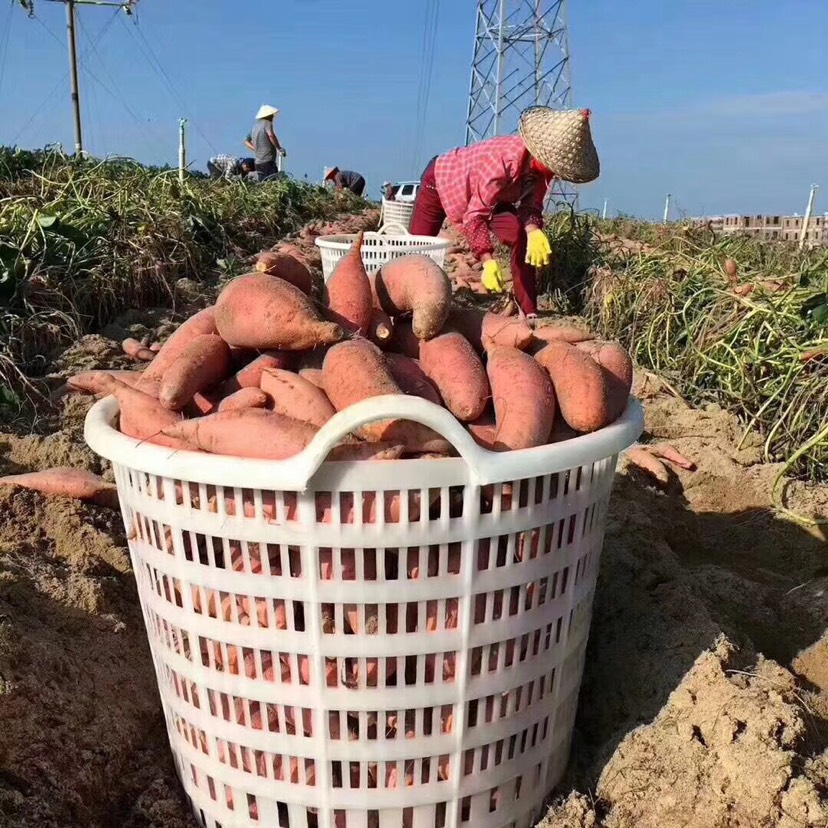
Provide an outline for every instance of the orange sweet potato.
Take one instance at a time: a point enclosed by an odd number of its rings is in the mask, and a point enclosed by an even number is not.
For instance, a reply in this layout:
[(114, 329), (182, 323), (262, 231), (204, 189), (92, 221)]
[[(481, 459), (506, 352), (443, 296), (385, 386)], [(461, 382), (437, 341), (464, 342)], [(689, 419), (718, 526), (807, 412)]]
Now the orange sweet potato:
[(117, 491), (115, 484), (107, 482), (97, 475), (87, 471), (68, 467), (57, 467), (39, 471), (0, 477), (0, 486), (15, 486), (40, 492), (47, 495), (62, 496), (87, 501), (114, 508), (118, 506)]
[(368, 334), (369, 339), (381, 348), (385, 348), (391, 344), (394, 331), (391, 319), (384, 311), (378, 308), (372, 308), (371, 317)]
[(81, 372), (68, 378), (66, 384), (68, 389), (74, 392), (94, 394), (96, 396), (106, 396), (111, 393), (115, 385), (112, 380), (117, 380), (132, 387), (136, 387), (142, 379), (142, 374), (136, 371), (122, 370), (102, 371), (101, 370)]
[(449, 332), (420, 343), (420, 367), (437, 388), (447, 408), (461, 421), (471, 422), (481, 416), (486, 406), (490, 392), (485, 370), (481, 361), (468, 341), (458, 332)]
[(216, 454), (277, 460), (291, 457), (304, 449), (318, 430), (309, 424), (261, 409), (245, 409), (216, 413), (199, 419), (183, 421), (164, 429), (165, 436), (185, 441), (194, 447)]
[(268, 394), (259, 388), (243, 388), (223, 398), (218, 403), (216, 410), (220, 412), (225, 411), (239, 410), (247, 408), (266, 408), (270, 400)]
[(150, 362), (155, 358), (156, 354), (137, 340), (133, 338), (125, 338), (122, 343), (122, 350), (129, 356), (140, 361)]
[(379, 460), (391, 460), (400, 458), (405, 450), (405, 445), (390, 443), (358, 443), (343, 443), (334, 447), (328, 455), (327, 460), (332, 461)]
[(214, 307), (210, 306), (200, 311), (182, 323), (163, 345), (152, 362), (144, 372), (142, 384), (152, 381), (160, 381), (167, 369), (173, 365), (191, 340), (197, 336), (217, 333)]
[(226, 342), (218, 335), (209, 334), (196, 337), (183, 349), (178, 359), (165, 373), (162, 379), (159, 391), (159, 401), (166, 407), (172, 410), (180, 410), (192, 399), (195, 394), (216, 385), (227, 376), (230, 370), (230, 352)]
[(445, 272), (428, 256), (416, 254), (394, 259), (384, 264), (376, 274), (375, 282), (376, 292), (382, 309), (393, 317), (412, 311), (412, 328), (418, 339), (427, 340), (436, 336), (443, 327), (447, 319), (451, 303), (451, 284)]
[(310, 300), (297, 288), (281, 279), (261, 273), (250, 273), (236, 278), (224, 287), (216, 302), (216, 324), (219, 332), (228, 344), (243, 347), (262, 349), (303, 350), (338, 341), (343, 335), (342, 329), (334, 323), (322, 321)]
[(291, 370), (295, 361), (295, 355), (287, 351), (272, 350), (274, 351), (266, 351), (254, 359), (229, 378), (217, 389), (220, 396), (227, 396), (243, 388), (259, 388), (260, 384), (262, 371), (266, 368), (275, 368)]
[(585, 352), (566, 342), (553, 341), (536, 354), (535, 358), (549, 374), (554, 388), (561, 416), (568, 425), (579, 432), (591, 432), (603, 427), (613, 420), (607, 372)]
[(480, 354), (497, 344), (525, 350), (532, 341), (532, 329), (524, 320), (491, 312), (484, 312), (473, 308), (453, 307), (449, 316), (447, 325), (462, 334)]
[(323, 374), (321, 368), (313, 368), (310, 367), (306, 368), (302, 368), (299, 372), (299, 376), (310, 382), (318, 388), (324, 391)]
[(497, 346), (488, 351), (487, 372), (492, 391), (497, 427), (493, 449), (497, 451), (516, 450), (535, 447), (547, 443), (554, 424), (556, 409), (554, 388), (548, 374), (534, 358), (514, 348)]
[(112, 391), (118, 402), (120, 414), (119, 425), (121, 432), (135, 439), (175, 449), (187, 449), (188, 445), (180, 440), (170, 437), (162, 432), (166, 428), (178, 424), (183, 417), (180, 413), (169, 410), (153, 397), (141, 391), (119, 383)]
[(497, 432), (497, 428), (493, 417), (489, 414), (484, 413), (481, 417), (474, 421), (467, 424), (467, 428), (476, 442), (483, 447), (491, 450), (495, 443)]
[(609, 389), (609, 411), (610, 423), (618, 418), (625, 411), (633, 381), (633, 363), (628, 353), (618, 342), (595, 341), (579, 342), (576, 347), (590, 355), (605, 370)]
[(349, 251), (336, 265), (326, 285), (329, 312), (329, 316), (345, 330), (367, 336), (370, 330), (373, 304), (371, 287), (363, 263), (361, 253), (364, 233), (360, 231)]
[(289, 283), (307, 295), (311, 294), (313, 286), (312, 275), (307, 267), (295, 257), (285, 252), (277, 252), (267, 251), (259, 254), (255, 266), (256, 271), (280, 278)]
[(555, 341), (559, 341), (568, 342), (574, 344), (591, 340), (595, 337), (587, 330), (572, 324), (556, 323), (538, 325), (533, 332), (533, 336), (536, 341), (542, 343), (547, 343)]
[(436, 388), (423, 371), (418, 361), (401, 354), (387, 353), (385, 356), (386, 362), (396, 383), (404, 393), (419, 396), (438, 405), (442, 405), (442, 401)]
[(265, 368), (261, 375), (261, 388), (272, 400), (272, 410), (278, 414), (313, 425), (318, 429), (337, 412), (324, 392), (308, 380), (294, 373), (278, 369)]
[[(402, 393), (384, 359), (382, 352), (368, 340), (356, 339), (333, 346), (326, 355), (323, 366), (323, 380), (328, 397), (336, 409), (340, 411), (357, 402), (375, 396)], [(388, 442), (404, 444), (408, 451), (438, 451), (451, 450), (447, 443), (430, 429), (417, 423), (399, 420), (372, 422), (360, 428), (360, 436), (371, 442)]]

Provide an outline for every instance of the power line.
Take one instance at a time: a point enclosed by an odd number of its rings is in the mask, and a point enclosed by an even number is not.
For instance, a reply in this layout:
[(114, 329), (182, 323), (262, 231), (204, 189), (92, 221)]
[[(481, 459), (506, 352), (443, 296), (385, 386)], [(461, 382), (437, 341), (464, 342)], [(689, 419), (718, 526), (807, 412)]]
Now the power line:
[(4, 39), (0, 40), (0, 91), (1, 93), (4, 77), (6, 64), (10, 42), (11, 28), (13, 18), (12, 16), (15, 4), (15, 0), (10, 0), (9, 7), (5, 23), (4, 30), (5, 34)]
[[(167, 89), (173, 101), (183, 112), (187, 112), (189, 108), (170, 77), (142, 30), (136, 17), (134, 26), (130, 27), (122, 20), (127, 29), (132, 33), (136, 43), (151, 67)], [(194, 120), (190, 116), (189, 120), (199, 135), (215, 154), (219, 152)]]
[(433, 71), (436, 40), (439, 18), (439, 0), (427, 0), (423, 32), (422, 51), (422, 57), (418, 82), (417, 113), (414, 148), (412, 166), (416, 175), (423, 144)]

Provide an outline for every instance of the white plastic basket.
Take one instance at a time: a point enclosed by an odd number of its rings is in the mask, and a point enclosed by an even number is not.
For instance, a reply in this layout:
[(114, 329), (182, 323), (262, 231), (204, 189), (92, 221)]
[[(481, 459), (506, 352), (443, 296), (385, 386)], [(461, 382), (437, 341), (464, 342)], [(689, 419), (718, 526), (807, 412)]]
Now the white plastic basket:
[(409, 231), (414, 208), (414, 202), (388, 201), (383, 197), (381, 206), (380, 223), (380, 229), (396, 229), (406, 233)]
[[(176, 769), (199, 823), (210, 828), (273, 826), (333, 828), (523, 828), (532, 824), (566, 767), (581, 678), (606, 515), (618, 453), (635, 441), (644, 426), (641, 408), (632, 399), (622, 419), (601, 431), (555, 445), (504, 454), (483, 451), (448, 412), (420, 398), (389, 396), (364, 401), (330, 419), (300, 456), (277, 462), (194, 454), (140, 443), (116, 431), (117, 404), (111, 397), (98, 402), (88, 413), (84, 433), (89, 446), (112, 462)], [(361, 423), (401, 416), (428, 425), (456, 445), (460, 458), (323, 463), (331, 447)]]
[[(427, 255), (442, 267), (444, 265), (446, 252), (453, 243), (449, 240), (437, 237), (413, 235), (406, 233), (366, 232), (363, 239), (362, 250), (362, 259), (367, 272), (372, 273), (391, 259), (417, 253)], [(355, 234), (321, 236), (316, 238), (315, 243), (320, 249), (322, 258), (323, 276), (326, 282), (339, 260), (349, 251), (357, 235)]]

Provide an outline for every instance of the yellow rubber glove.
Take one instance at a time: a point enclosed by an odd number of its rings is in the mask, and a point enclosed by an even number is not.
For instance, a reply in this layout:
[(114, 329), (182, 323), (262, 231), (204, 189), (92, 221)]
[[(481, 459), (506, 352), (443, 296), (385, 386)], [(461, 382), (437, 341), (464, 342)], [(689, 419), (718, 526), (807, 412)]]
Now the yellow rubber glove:
[(535, 267), (538, 268), (548, 265), (551, 259), (551, 247), (548, 238), (542, 229), (534, 229), (528, 233), (528, 240), (526, 262)]
[(483, 263), (483, 272), (481, 280), (484, 287), (491, 293), (502, 293), (504, 289), (502, 273), (499, 263), (494, 259), (489, 259)]

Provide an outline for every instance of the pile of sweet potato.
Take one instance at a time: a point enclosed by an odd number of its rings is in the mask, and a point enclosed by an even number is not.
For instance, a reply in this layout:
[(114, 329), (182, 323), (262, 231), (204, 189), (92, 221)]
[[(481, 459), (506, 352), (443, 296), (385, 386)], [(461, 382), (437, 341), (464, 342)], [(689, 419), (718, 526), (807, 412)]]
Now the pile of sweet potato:
[[(532, 328), (525, 320), (452, 305), (451, 285), (444, 271), (426, 256), (414, 255), (392, 260), (369, 277), (361, 261), (361, 234), (330, 276), (321, 299), (314, 299), (312, 273), (290, 252), (262, 253), (255, 271), (229, 281), (213, 304), (185, 321), (157, 352), (132, 341), (124, 345), (139, 359), (150, 359), (144, 372), (85, 372), (69, 379), (70, 389), (118, 398), (121, 431), (134, 438), (176, 449), (264, 459), (286, 459), (303, 450), (318, 431), (335, 413), (369, 397), (399, 393), (420, 396), (448, 409), (483, 447), (496, 451), (525, 449), (601, 428), (617, 419), (625, 408), (632, 381), (632, 362), (620, 344), (592, 340), (588, 333), (558, 324)], [(335, 449), (330, 459), (380, 459), (451, 454), (452, 449), (441, 436), (421, 424), (401, 419), (366, 424)]]

